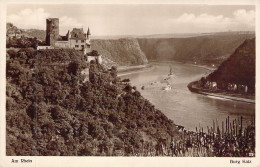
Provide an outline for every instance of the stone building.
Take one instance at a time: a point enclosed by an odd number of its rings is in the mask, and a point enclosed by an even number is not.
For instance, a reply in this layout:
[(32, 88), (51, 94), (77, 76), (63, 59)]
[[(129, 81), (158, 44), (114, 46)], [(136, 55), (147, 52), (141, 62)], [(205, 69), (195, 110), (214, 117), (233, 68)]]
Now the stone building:
[(49, 18), (47, 19), (46, 20), (46, 44), (55, 48), (72, 48), (78, 50), (82, 50), (86, 55), (86, 53), (91, 51), (90, 46), (90, 32), (89, 27), (87, 33), (84, 33), (84, 32), (83, 28), (72, 28), (74, 29), (70, 32), (69, 30), (65, 36), (63, 36), (59, 35), (59, 19), (57, 18)]
[(91, 33), (89, 27), (86, 34), (83, 29), (84, 28), (75, 28), (71, 31), (68, 30), (67, 34), (64, 36), (59, 35), (59, 19), (57, 18), (49, 18), (47, 19), (46, 20), (46, 42), (47, 46), (39, 46), (38, 45), (37, 50), (44, 49), (52, 49), (69, 48), (82, 51), (84, 55), (87, 55), (87, 61), (92, 60), (96, 60), (96, 58), (99, 62), (103, 62), (102, 61), (101, 55), (91, 55), (92, 51), (91, 48), (90, 37)]
[(88, 29), (87, 33), (84, 33), (84, 32), (83, 28), (72, 28), (74, 29), (70, 32), (69, 30), (66, 35), (67, 36), (61, 36), (55, 41), (54, 46), (56, 48), (72, 48), (77, 50), (81, 50), (84, 51), (84, 55), (85, 54), (91, 51), (90, 42), (90, 30)]

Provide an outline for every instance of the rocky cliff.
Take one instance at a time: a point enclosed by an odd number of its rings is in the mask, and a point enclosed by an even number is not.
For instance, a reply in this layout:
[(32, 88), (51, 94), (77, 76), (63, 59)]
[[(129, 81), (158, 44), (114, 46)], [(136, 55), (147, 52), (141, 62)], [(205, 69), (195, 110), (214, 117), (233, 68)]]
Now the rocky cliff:
[(100, 53), (105, 57), (119, 64), (120, 65), (137, 65), (146, 64), (148, 61), (145, 55), (140, 48), (138, 41), (135, 39), (128, 39), (108, 40), (100, 40), (96, 39), (98, 40), (92, 40), (92, 49), (96, 50)]

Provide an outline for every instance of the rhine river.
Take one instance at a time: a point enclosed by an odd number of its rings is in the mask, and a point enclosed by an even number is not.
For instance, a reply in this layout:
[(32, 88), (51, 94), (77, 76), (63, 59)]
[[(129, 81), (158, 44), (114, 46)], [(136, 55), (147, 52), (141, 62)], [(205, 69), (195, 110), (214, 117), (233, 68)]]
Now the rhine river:
[[(230, 120), (236, 119), (241, 116), (243, 116), (243, 124), (249, 124), (254, 119), (255, 111), (255, 105), (253, 104), (211, 97), (190, 92), (186, 85), (192, 81), (197, 80), (211, 72), (207, 69), (196, 66), (174, 62), (168, 63), (152, 63), (153, 67), (152, 70), (130, 74), (121, 78), (130, 78), (132, 86), (136, 86), (143, 96), (151, 102), (155, 107), (159, 109), (169, 118), (173, 120), (175, 124), (184, 126), (187, 130), (194, 130), (198, 127), (208, 128), (206, 126), (213, 127), (213, 120), (215, 120), (221, 128), (221, 122), (226, 120), (229, 115)], [(170, 70), (170, 65), (174, 74), (170, 79), (164, 80), (167, 76)], [(173, 88), (170, 90), (162, 90), (168, 83)], [(144, 91), (140, 88), (144, 86)]]

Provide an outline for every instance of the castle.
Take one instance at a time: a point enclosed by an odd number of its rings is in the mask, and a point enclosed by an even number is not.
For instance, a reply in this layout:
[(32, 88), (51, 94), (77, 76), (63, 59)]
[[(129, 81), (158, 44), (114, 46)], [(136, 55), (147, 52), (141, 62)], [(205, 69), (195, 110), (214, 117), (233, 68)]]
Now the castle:
[(101, 55), (97, 54), (90, 54), (93, 53), (91, 49), (90, 37), (91, 33), (89, 27), (87, 33), (84, 33), (84, 32), (83, 28), (74, 28), (71, 32), (68, 30), (67, 34), (64, 36), (59, 35), (59, 19), (57, 18), (49, 18), (47, 19), (46, 20), (46, 46), (39, 46), (38, 45), (37, 50), (48, 49), (54, 49), (69, 48), (82, 51), (84, 55), (87, 55), (87, 61), (89, 62), (92, 60), (97, 60), (100, 64), (102, 61)]

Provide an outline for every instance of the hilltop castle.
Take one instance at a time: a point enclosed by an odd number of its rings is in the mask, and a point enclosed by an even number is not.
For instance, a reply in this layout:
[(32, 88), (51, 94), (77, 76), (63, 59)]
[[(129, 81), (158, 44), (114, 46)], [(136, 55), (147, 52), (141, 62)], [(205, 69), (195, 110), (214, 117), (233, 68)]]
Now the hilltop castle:
[(59, 35), (59, 19), (57, 18), (49, 18), (47, 19), (46, 20), (46, 46), (39, 46), (38, 45), (37, 50), (46, 49), (52, 49), (69, 48), (82, 51), (84, 55), (87, 55), (88, 60), (86, 61), (96, 60), (96, 58), (100, 64), (102, 62), (101, 55), (94, 54), (92, 55), (91, 45), (90, 41), (90, 37), (91, 33), (89, 27), (86, 34), (83, 29), (84, 28), (74, 28), (71, 32), (68, 30), (67, 34), (64, 36)]

